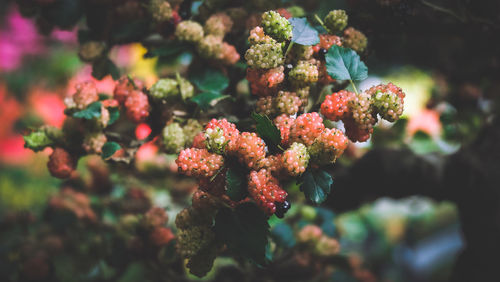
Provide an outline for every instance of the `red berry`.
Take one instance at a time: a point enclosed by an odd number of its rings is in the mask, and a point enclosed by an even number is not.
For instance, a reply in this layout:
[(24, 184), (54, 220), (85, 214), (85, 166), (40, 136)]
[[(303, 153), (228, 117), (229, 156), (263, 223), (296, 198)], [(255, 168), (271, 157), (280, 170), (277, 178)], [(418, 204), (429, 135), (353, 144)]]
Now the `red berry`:
[(229, 122), (225, 119), (212, 119), (205, 127), (205, 141), (207, 148), (212, 149), (219, 151), (234, 152), (237, 148), (237, 144), (239, 137), (239, 131), (233, 123)]
[(281, 188), (277, 179), (272, 176), (266, 169), (262, 169), (258, 171), (253, 171), (250, 173), (248, 187), (250, 196), (252, 197), (260, 208), (266, 212), (266, 214), (271, 215), (276, 212), (276, 203), (281, 203), (285, 202), (287, 195), (286, 191)]
[(313, 162), (320, 165), (326, 165), (335, 161), (344, 151), (348, 145), (348, 139), (343, 132), (337, 129), (333, 128), (334, 129), (325, 129), (318, 137), (313, 144), (309, 149)]
[(137, 90), (132, 90), (129, 94), (125, 101), (126, 113), (128, 118), (132, 121), (136, 123), (140, 123), (145, 121), (149, 115), (150, 106), (149, 105), (148, 96), (141, 91)]
[(348, 91), (343, 90), (336, 92), (326, 96), (324, 101), (321, 105), (321, 113), (328, 119), (335, 121), (337, 121), (345, 117), (348, 113), (349, 109), (348, 104), (351, 99), (353, 99), (355, 94)]
[(200, 177), (210, 177), (214, 175), (223, 165), (224, 161), (222, 155), (213, 154), (209, 152), (205, 149), (189, 148), (181, 151), (176, 161), (179, 171), (189, 176)]
[(65, 150), (61, 148), (56, 147), (52, 153), (49, 158), (49, 162), (47, 164), (49, 171), (51, 175), (57, 178), (61, 178), (62, 179), (70, 177), (72, 173), (76, 167), (76, 160)]
[(323, 131), (325, 127), (322, 119), (316, 111), (311, 113), (306, 113), (299, 116), (297, 118), (292, 125), (290, 129), (290, 142), (297, 142), (305, 144), (306, 146), (310, 146), (319, 135)]
[(350, 117), (343, 120), (345, 128), (345, 133), (348, 138), (353, 142), (363, 142), (367, 141), (370, 137), (371, 133), (373, 133), (373, 127), (364, 129), (360, 128), (358, 124), (354, 121), (352, 117)]
[(140, 80), (135, 78), (132, 83), (128, 77), (124, 76), (117, 81), (114, 91), (114, 97), (119, 103), (123, 104), (130, 93), (131, 92), (135, 90), (141, 90), (144, 86), (143, 82)]
[(150, 237), (150, 239), (153, 245), (158, 246), (163, 246), (167, 244), (173, 239), (175, 238), (175, 236), (169, 228), (163, 227), (157, 227), (151, 232)]
[(282, 114), (274, 119), (274, 122), (280, 131), (281, 135), (281, 144), (285, 146), (288, 146), (289, 141), (290, 129), (295, 120), (296, 119), (285, 114)]
[(342, 42), (340, 37), (335, 35), (323, 34), (319, 36), (320, 38), (320, 43), (314, 46), (313, 47), (314, 52), (317, 53), (322, 49), (328, 50), (332, 45), (342, 46)]

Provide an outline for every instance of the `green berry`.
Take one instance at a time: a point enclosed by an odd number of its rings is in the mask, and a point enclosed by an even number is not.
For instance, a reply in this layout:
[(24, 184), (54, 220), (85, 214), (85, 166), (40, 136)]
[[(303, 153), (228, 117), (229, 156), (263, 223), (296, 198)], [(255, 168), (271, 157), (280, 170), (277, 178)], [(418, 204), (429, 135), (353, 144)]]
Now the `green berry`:
[(152, 17), (154, 21), (159, 23), (167, 21), (171, 19), (172, 17), (172, 8), (170, 4), (170, 3), (165, 0), (151, 0), (149, 5), (149, 9), (151, 13)]
[(179, 91), (178, 84), (177, 80), (168, 78), (158, 80), (149, 90), (149, 93), (152, 98), (159, 100), (164, 100), (168, 98), (175, 97), (179, 95)]
[(163, 142), (165, 149), (167, 153), (178, 153), (184, 148), (185, 142), (185, 135), (182, 129), (179, 124), (175, 122), (168, 125), (164, 128), (162, 133), (163, 137)]
[(277, 96), (276, 96), (274, 101), (274, 105), (278, 114), (282, 114), (293, 115), (297, 113), (298, 112), (301, 105), (301, 100), (297, 95), (295, 92), (281, 91), (279, 91)]
[(178, 82), (179, 82), (179, 89), (181, 96), (183, 100), (186, 100), (190, 98), (194, 95), (194, 87), (188, 80), (184, 78), (180, 78)]
[(347, 25), (348, 20), (348, 16), (344, 10), (333, 10), (328, 13), (328, 14), (324, 19), (324, 23), (327, 28), (329, 33), (331, 34), (335, 34), (344, 30)]
[(183, 131), (185, 136), (186, 146), (187, 147), (191, 147), (194, 137), (200, 133), (203, 129), (202, 125), (195, 119), (188, 119), (188, 120), (185, 126), (184, 124)]
[(289, 75), (292, 85), (300, 88), (308, 86), (318, 81), (319, 73), (318, 66), (311, 61), (299, 61), (297, 65), (290, 71)]
[(180, 41), (190, 42), (193, 43), (197, 43), (201, 41), (204, 35), (203, 28), (200, 24), (194, 21), (182, 21), (177, 25), (175, 33), (176, 38)]
[(223, 53), (223, 43), (222, 38), (217, 36), (211, 35), (207, 35), (199, 42), (197, 46), (198, 52), (202, 57), (209, 59), (218, 59), (222, 57)]
[(305, 145), (301, 143), (294, 142), (283, 154), (283, 164), (284, 168), (288, 171), (289, 175), (294, 176), (300, 176), (306, 169), (309, 163), (310, 156)]
[(264, 69), (268, 69), (277, 67), (283, 64), (284, 59), (283, 56), (283, 52), (281, 44), (277, 43), (266, 43), (262, 44), (257, 44), (253, 45), (246, 51), (245, 56), (247, 63), (250, 67)]
[(229, 16), (224, 13), (216, 13), (218, 14), (213, 14), (205, 23), (204, 28), (205, 34), (216, 35), (214, 36), (224, 37), (226, 33), (230, 31), (233, 25), (233, 21), (232, 20)]
[(261, 24), (264, 29), (265, 33), (280, 42), (285, 41), (291, 39), (292, 35), (292, 26), (290, 22), (285, 18), (281, 16), (278, 12), (273, 11), (269, 11), (262, 14), (262, 22)]
[(367, 37), (360, 31), (357, 30), (351, 27), (348, 28), (344, 30), (343, 41), (343, 46), (346, 47), (350, 48), (357, 52), (357, 53), (361, 53), (365, 51), (368, 43)]

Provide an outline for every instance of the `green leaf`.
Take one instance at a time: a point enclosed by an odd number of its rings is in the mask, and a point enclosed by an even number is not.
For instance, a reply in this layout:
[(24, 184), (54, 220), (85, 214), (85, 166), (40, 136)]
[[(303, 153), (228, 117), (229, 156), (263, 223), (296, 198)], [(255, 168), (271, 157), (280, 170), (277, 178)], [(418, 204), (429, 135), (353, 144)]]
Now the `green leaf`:
[(359, 56), (354, 50), (333, 45), (329, 50), (325, 57), (326, 63), (326, 68), (328, 73), (332, 78), (340, 80), (349, 80), (358, 81), (366, 79), (368, 76), (368, 70), (365, 64), (361, 61)]
[(92, 74), (92, 76), (99, 80), (103, 79), (106, 75), (111, 75), (113, 79), (118, 80), (120, 77), (120, 73), (118, 68), (117, 67), (109, 58), (106, 57), (93, 63)]
[(273, 123), (268, 116), (259, 114), (253, 112), (252, 117), (256, 123), (256, 130), (259, 136), (263, 138), (270, 151), (275, 151), (281, 143), (281, 135), (280, 131)]
[(229, 83), (229, 79), (221, 72), (217, 70), (208, 68), (203, 68), (191, 74), (189, 80), (197, 86), (201, 90), (207, 92), (219, 93), (228, 87)]
[(185, 52), (188, 50), (191, 50), (191, 45), (187, 44), (187, 43), (175, 41), (171, 40), (164, 44), (160, 47), (156, 48), (148, 48), (147, 52), (144, 56), (144, 58), (150, 58), (157, 57), (168, 58), (172, 58), (176, 57)]
[(300, 188), (304, 193), (306, 198), (308, 199), (316, 205), (322, 203), (327, 197), (331, 190), (331, 185), (333, 184), (333, 180), (330, 174), (323, 170), (317, 170), (307, 169), (301, 177), (301, 183)]
[(211, 104), (214, 100), (219, 99), (224, 96), (219, 93), (209, 92), (205, 92), (197, 95), (191, 98), (190, 100), (195, 103), (198, 104), (203, 111), (206, 111), (211, 105)]
[(286, 223), (280, 222), (282, 223), (277, 224), (271, 231), (271, 235), (275, 242), (279, 245), (286, 248), (292, 248), (296, 243), (296, 241), (294, 237), (294, 233), (291, 227)]
[(318, 33), (308, 22), (306, 18), (290, 18), (289, 21), (293, 27), (293, 31), (292, 42), (303, 45), (314, 45), (319, 43), (320, 41)]
[(240, 205), (233, 210), (229, 208), (221, 208), (217, 214), (215, 221), (215, 231), (217, 240), (226, 244), (231, 251), (260, 265), (266, 264), (266, 247), (268, 242), (269, 228), (266, 215), (253, 203), (245, 203)]
[(37, 131), (33, 132), (26, 136), (22, 136), (25, 142), (24, 147), (32, 150), (36, 152), (42, 150), (48, 146), (49, 146), (53, 144), (53, 140), (50, 139), (45, 132), (40, 130), (41, 131)]
[(120, 115), (120, 112), (118, 107), (110, 107), (108, 108), (107, 108), (109, 112), (109, 118), (108, 125), (110, 125), (112, 124), (119, 119)]
[(101, 109), (102, 105), (101, 102), (95, 102), (91, 104), (87, 107), (88, 108), (73, 113), (72, 116), (76, 118), (81, 118), (89, 120), (95, 118), (99, 118), (101, 115)]
[(118, 143), (114, 142), (108, 142), (104, 144), (102, 148), (102, 158), (105, 159), (109, 158), (110, 157), (117, 151), (121, 149), (121, 147)]
[(226, 193), (232, 201), (239, 201), (243, 199), (247, 196), (248, 192), (247, 187), (247, 178), (245, 172), (238, 168), (230, 167), (226, 173), (226, 177), (227, 189)]

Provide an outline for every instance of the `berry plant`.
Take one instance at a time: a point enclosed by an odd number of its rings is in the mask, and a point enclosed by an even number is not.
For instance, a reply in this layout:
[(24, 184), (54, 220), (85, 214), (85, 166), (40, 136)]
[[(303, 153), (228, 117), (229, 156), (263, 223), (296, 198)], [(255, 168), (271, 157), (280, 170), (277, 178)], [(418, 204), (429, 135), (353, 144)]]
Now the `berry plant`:
[[(349, 25), (346, 10), (331, 10), (323, 19), (300, 6), (291, 6), (280, 1), (197, 1), (196, 10), (191, 0), (76, 1), (78, 7), (66, 7), (67, 1), (18, 0), (24, 16), (35, 18), (42, 33), (56, 27), (68, 28), (78, 25), (79, 47), (78, 54), (82, 61), (92, 64), (94, 78), (101, 79), (109, 74), (116, 80), (113, 95), (101, 94), (93, 81), (81, 82), (65, 100), (66, 119), (62, 128), (43, 126), (25, 135), (25, 146), (35, 151), (53, 148), (47, 165), (52, 177), (74, 180), (79, 159), (88, 155), (99, 155), (116, 175), (136, 174), (133, 164), (139, 149), (146, 144), (157, 144), (161, 154), (175, 155), (175, 169), (162, 168), (160, 178), (174, 179), (179, 182), (195, 179), (191, 202), (175, 215), (175, 226), (167, 227), (168, 217), (163, 209), (149, 205), (140, 206), (147, 198), (141, 188), (131, 187), (123, 197), (124, 208), (135, 209), (137, 216), (123, 216), (115, 231), (135, 255), (134, 259), (146, 259), (158, 269), (165, 265), (157, 260), (168, 252), (167, 268), (184, 261), (191, 274), (202, 277), (209, 273), (217, 256), (228, 256), (263, 267), (270, 263), (274, 243), (269, 228), (273, 220), (285, 218), (295, 204), (307, 212), (308, 205), (318, 205), (325, 201), (334, 187), (331, 169), (352, 143), (368, 141), (380, 118), (393, 123), (402, 115), (405, 95), (402, 89), (392, 83), (376, 85), (360, 92), (355, 84), (368, 78), (368, 70), (361, 58), (367, 55), (368, 39), (362, 32)], [(145, 57), (158, 57), (167, 62), (189, 53), (189, 61), (169, 71), (159, 72), (160, 78), (154, 84), (121, 72), (108, 56), (113, 46), (138, 41), (147, 49)], [(338, 254), (340, 246), (337, 240), (324, 234), (316, 225), (301, 228), (297, 236), (300, 250), (323, 258)], [(80, 218), (95, 222), (101, 220), (100, 215), (93, 212), (88, 199), (79, 192), (64, 188), (51, 202), (53, 209), (71, 210)], [(138, 128), (146, 128), (146, 133), (138, 134)], [(167, 277), (179, 275), (165, 271)], [(176, 248), (167, 248), (172, 240)], [(99, 193), (113, 193), (113, 188)]]

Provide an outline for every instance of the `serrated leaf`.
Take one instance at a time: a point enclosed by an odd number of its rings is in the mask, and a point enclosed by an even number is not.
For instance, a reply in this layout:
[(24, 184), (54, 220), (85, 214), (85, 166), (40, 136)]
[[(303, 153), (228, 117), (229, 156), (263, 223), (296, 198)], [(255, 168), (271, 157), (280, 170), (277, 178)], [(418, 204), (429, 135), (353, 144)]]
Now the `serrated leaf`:
[(281, 144), (281, 135), (280, 131), (269, 118), (268, 116), (259, 114), (253, 112), (252, 117), (256, 123), (256, 130), (259, 136), (264, 140), (270, 151), (276, 151), (277, 147)]
[(102, 105), (101, 102), (94, 102), (84, 109), (73, 113), (72, 116), (76, 118), (81, 118), (89, 120), (95, 118), (99, 118), (101, 115), (101, 109)]
[(47, 135), (44, 131), (35, 131), (26, 136), (22, 136), (25, 142), (24, 147), (32, 150), (36, 152), (42, 150), (48, 146), (52, 145), (54, 143), (53, 142)]
[(247, 187), (247, 179), (245, 173), (241, 170), (237, 168), (230, 167), (226, 173), (226, 179), (227, 189), (226, 193), (232, 201), (239, 201), (243, 199), (247, 196), (248, 192)]
[(103, 145), (102, 150), (102, 158), (105, 159), (109, 158), (110, 157), (117, 151), (121, 149), (121, 147), (118, 143), (114, 142), (107, 142)]
[(328, 73), (332, 78), (340, 80), (349, 80), (358, 81), (366, 79), (368, 76), (368, 69), (364, 63), (361, 60), (358, 54), (354, 50), (334, 45), (328, 50), (328, 52), (325, 57), (326, 63), (326, 68)]
[(303, 45), (314, 45), (319, 43), (320, 41), (318, 33), (308, 22), (306, 18), (290, 18), (289, 21), (293, 27), (293, 31), (292, 42)]
[(120, 112), (118, 107), (110, 107), (108, 108), (107, 108), (109, 112), (109, 118), (108, 125), (110, 125), (117, 121), (118, 120), (120, 116)]
[(225, 97), (219, 93), (209, 92), (205, 92), (197, 95), (191, 98), (190, 100), (198, 105), (204, 111), (208, 110), (214, 101), (223, 97)]
[(331, 185), (333, 184), (333, 180), (330, 174), (323, 170), (317, 170), (307, 169), (301, 177), (301, 183), (300, 188), (303, 192), (306, 198), (315, 204), (319, 204), (323, 202), (327, 197), (331, 190)]
[(221, 72), (217, 70), (208, 68), (203, 68), (191, 74), (189, 80), (197, 86), (201, 90), (207, 92), (219, 93), (228, 87), (229, 83), (229, 79)]
[(279, 245), (286, 248), (292, 248), (296, 243), (296, 242), (292, 228), (286, 223), (280, 222), (282, 223), (277, 224), (271, 231), (271, 235), (275, 242)]
[(221, 208), (217, 214), (215, 221), (215, 229), (216, 237), (221, 243), (225, 243), (231, 251), (260, 265), (266, 264), (266, 247), (268, 242), (269, 228), (266, 215), (253, 203), (245, 203), (238, 206), (233, 210), (229, 208)]

